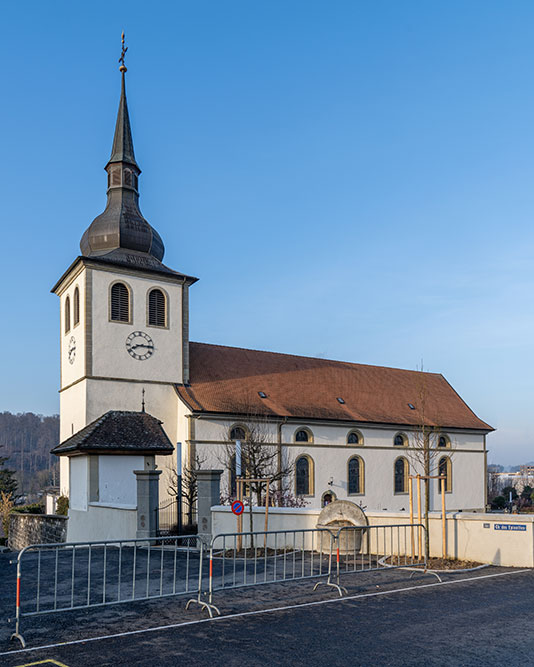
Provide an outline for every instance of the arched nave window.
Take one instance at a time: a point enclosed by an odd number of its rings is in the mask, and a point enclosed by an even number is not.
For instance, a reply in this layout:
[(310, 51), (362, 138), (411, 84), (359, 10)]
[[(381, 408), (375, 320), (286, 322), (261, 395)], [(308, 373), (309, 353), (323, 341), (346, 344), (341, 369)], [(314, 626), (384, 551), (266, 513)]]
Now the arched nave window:
[(296, 496), (306, 496), (313, 495), (313, 479), (314, 475), (313, 466), (313, 460), (308, 455), (301, 455), (296, 461), (295, 475), (296, 477)]
[(403, 433), (399, 433), (394, 436), (394, 446), (403, 447), (401, 446), (406, 446), (408, 445), (408, 441), (407, 436)]
[(358, 432), (357, 431), (353, 431), (348, 433), (347, 440), (347, 444), (360, 445), (364, 444), (363, 443), (363, 439), (362, 435)]
[(313, 436), (310, 430), (308, 429), (300, 429), (295, 432), (295, 437), (294, 435), (295, 442), (313, 442)]
[[(445, 491), (448, 492), (452, 491), (452, 467), (451, 460), (448, 456), (444, 456), (439, 460), (438, 467), (438, 475), (446, 477), (445, 482)], [(441, 484), (442, 480), (438, 480), (438, 492), (441, 493)]]
[(395, 461), (394, 466), (394, 493), (407, 493), (408, 489), (408, 461), (404, 457), (400, 457)]
[(363, 461), (360, 457), (356, 456), (349, 459), (348, 464), (348, 495), (362, 494), (364, 486), (364, 466)]

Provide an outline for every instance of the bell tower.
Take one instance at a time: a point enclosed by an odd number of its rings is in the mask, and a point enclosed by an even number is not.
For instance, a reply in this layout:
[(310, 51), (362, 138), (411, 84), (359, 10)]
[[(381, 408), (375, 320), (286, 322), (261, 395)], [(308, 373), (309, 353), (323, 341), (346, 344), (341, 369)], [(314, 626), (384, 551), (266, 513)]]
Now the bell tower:
[(142, 215), (139, 206), (139, 179), (141, 172), (135, 157), (126, 93), (124, 33), (120, 60), (121, 90), (111, 155), (105, 167), (107, 174), (107, 202), (104, 211), (93, 220), (81, 238), (79, 255), (51, 290), (60, 297), (60, 437), (62, 441), (110, 410), (140, 410), (142, 388), (146, 391), (147, 411), (162, 420), (171, 441), (175, 440), (176, 384), (187, 384), (189, 376), (188, 290), (197, 279), (175, 271), (163, 264), (164, 245), (159, 234)]

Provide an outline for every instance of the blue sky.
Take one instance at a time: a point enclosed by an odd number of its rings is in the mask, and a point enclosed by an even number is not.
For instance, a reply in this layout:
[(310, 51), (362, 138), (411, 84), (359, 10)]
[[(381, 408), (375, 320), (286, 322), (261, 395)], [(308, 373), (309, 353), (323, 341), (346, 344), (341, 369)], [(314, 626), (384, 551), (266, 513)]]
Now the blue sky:
[(534, 392), (534, 228), (534, 4), (529, 1), (376, 1), (219, 0), (207, 2), (26, 2), (5, 4), (0, 32), (3, 100), (0, 110), (3, 257), (0, 266), (0, 293), (5, 317), (0, 332), (0, 410), (58, 412), (58, 302), (48, 290), (79, 252), (79, 238), (105, 204), (105, 164), (109, 155), (120, 84), (117, 62), (122, 28), (127, 36), (128, 94), (136, 154), (141, 169), (141, 209), (165, 241), (167, 265), (200, 278), (191, 295), (191, 338), (195, 340), (414, 369), (419, 366), (442, 373), (480, 416), (498, 429), (488, 440), (490, 462), (516, 464), (534, 458), (531, 417)]

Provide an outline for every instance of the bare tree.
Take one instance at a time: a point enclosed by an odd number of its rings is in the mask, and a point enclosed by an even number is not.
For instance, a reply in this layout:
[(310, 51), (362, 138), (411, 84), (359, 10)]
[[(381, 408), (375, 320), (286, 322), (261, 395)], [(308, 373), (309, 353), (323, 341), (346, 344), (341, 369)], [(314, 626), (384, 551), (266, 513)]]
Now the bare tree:
[(187, 462), (182, 471), (182, 479), (181, 490), (179, 487), (179, 477), (176, 465), (167, 465), (167, 488), (168, 494), (177, 498), (181, 491), (181, 497), (186, 506), (187, 522), (190, 527), (193, 523), (193, 514), (198, 495), (197, 473), (206, 461), (206, 458), (201, 456), (196, 452), (193, 460)]
[[(231, 480), (235, 480), (235, 471), (236, 441), (241, 440), (241, 477), (253, 479), (269, 479), (270, 485), (279, 481), (281, 488), (289, 477), (293, 474), (294, 464), (290, 462), (288, 456), (280, 453), (278, 444), (274, 439), (272, 430), (266, 417), (253, 415), (248, 417), (232, 429), (228, 423), (226, 437), (219, 458), (220, 462), (229, 473)], [(255, 498), (256, 506), (262, 506), (267, 483), (258, 481), (247, 485), (250, 498), (249, 508), (250, 512), (250, 526), (253, 531), (252, 506)], [(235, 488), (230, 488), (228, 496), (234, 496)], [(283, 494), (277, 496), (282, 498)]]
[[(413, 431), (409, 449), (407, 451), (407, 455), (414, 469), (422, 471), (424, 486), (424, 514), (425, 536), (425, 554), (428, 561), (430, 552), (429, 535), (430, 487), (430, 481), (429, 477), (439, 475), (443, 472), (440, 468), (440, 461), (445, 455), (450, 461), (453, 455), (452, 444), (439, 425), (435, 423), (430, 424), (426, 414), (427, 406), (427, 394), (426, 379), (422, 370), (417, 409), (419, 416), (419, 424)], [(441, 480), (437, 480), (440, 485)]]

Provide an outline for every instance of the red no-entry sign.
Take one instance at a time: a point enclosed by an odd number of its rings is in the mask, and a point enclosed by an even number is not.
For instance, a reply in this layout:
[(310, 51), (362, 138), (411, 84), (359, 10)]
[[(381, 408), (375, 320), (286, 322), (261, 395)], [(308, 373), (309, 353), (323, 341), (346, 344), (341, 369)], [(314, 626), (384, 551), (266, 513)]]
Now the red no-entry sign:
[(237, 500), (232, 503), (232, 504), (231, 508), (233, 513), (237, 516), (241, 515), (243, 513), (244, 509), (244, 505), (242, 501), (238, 500)]

